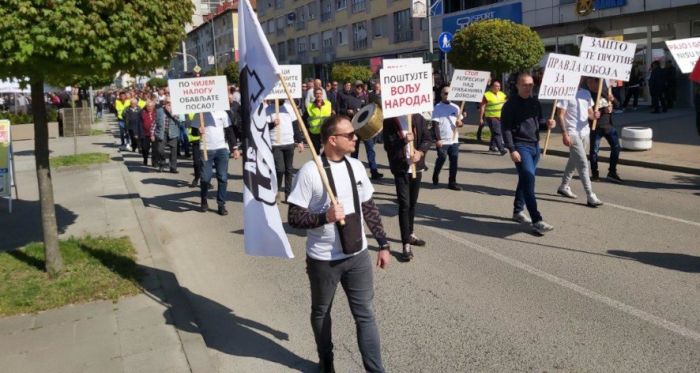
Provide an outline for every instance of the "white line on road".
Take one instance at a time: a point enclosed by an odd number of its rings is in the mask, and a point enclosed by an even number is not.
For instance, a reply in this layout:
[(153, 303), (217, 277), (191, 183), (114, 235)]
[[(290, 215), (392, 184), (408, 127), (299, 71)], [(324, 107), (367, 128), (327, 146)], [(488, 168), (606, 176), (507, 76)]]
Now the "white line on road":
[(694, 340), (700, 342), (700, 333), (672, 322), (638, 309), (585, 288), (551, 274), (509, 257), (450, 233), (444, 231), (438, 228), (427, 226), (423, 226), (423, 228), (430, 230), (442, 236), (488, 256), (539, 277), (545, 280), (576, 292), (584, 296), (607, 305), (613, 308), (670, 331), (677, 334)]
[(605, 205), (613, 207), (620, 209), (647, 215), (659, 218), (687, 224), (700, 227), (700, 223), (679, 218), (668, 216), (647, 211), (610, 203), (605, 201)]

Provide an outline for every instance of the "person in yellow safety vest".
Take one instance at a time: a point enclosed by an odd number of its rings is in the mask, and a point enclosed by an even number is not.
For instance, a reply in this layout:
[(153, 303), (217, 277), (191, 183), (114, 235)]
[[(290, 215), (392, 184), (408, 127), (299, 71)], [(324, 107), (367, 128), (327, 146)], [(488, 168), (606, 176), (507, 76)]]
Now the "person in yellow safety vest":
[(191, 150), (193, 162), (194, 178), (190, 185), (193, 188), (199, 186), (199, 181), (201, 177), (201, 171), (202, 165), (201, 158), (200, 145), (201, 135), (199, 131), (200, 123), (198, 117), (195, 121), (195, 114), (189, 113), (187, 116), (187, 137)]
[(490, 89), (485, 93), (480, 106), (480, 122), (479, 133), (485, 122), (488, 126), (491, 132), (491, 138), (489, 146), (489, 151), (494, 152), (498, 151), (502, 156), (508, 152), (504, 149), (504, 145), (501, 122), (501, 111), (504, 104), (507, 100), (507, 96), (501, 90), (501, 85), (499, 80), (493, 80)]
[(125, 129), (125, 124), (123, 118), (123, 112), (126, 108), (130, 106), (130, 101), (127, 97), (126, 93), (122, 91), (119, 94), (119, 98), (115, 100), (115, 106), (120, 136), (121, 144), (121, 148), (124, 149), (130, 144), (129, 138)]
[(315, 100), (313, 102), (309, 103), (306, 109), (308, 115), (309, 133), (313, 146), (317, 154), (320, 152), (321, 143), (320, 130), (324, 121), (332, 115), (332, 106), (331, 102), (323, 98), (325, 92), (320, 88), (314, 88), (314, 96)]

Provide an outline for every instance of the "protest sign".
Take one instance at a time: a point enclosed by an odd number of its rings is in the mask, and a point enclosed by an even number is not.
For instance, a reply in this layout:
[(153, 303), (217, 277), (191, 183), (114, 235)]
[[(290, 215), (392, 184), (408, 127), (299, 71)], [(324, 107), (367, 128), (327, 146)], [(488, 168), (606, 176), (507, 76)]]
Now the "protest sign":
[(579, 56), (582, 60), (581, 75), (585, 76), (626, 81), (630, 80), (629, 79), (636, 49), (636, 44), (621, 41), (584, 36), (581, 43)]
[(470, 70), (463, 70), (455, 69), (453, 75), (448, 96), (448, 100), (452, 101), (473, 102), (481, 102), (487, 87), (490, 76), (490, 72)]
[(169, 80), (168, 85), (171, 96), (172, 114), (177, 115), (229, 110), (230, 106), (228, 98), (227, 80), (225, 76), (215, 76), (211, 77), (205, 77)]
[(415, 58), (411, 58), (391, 59), (384, 59), (382, 63), (382, 69), (390, 69), (408, 66), (423, 64), (423, 60), (420, 56)]
[(538, 97), (540, 99), (552, 99), (567, 100), (574, 99), (580, 83), (581, 75), (581, 69), (583, 62), (580, 57), (551, 53), (548, 58), (545, 67), (544, 73), (540, 87)]
[[(279, 65), (280, 67), (281, 73), (290, 92), (293, 98), (303, 98), (301, 86), (302, 80), (302, 70), (301, 65)], [(278, 80), (272, 91), (265, 99), (269, 100), (278, 99), (286, 99), (288, 98), (282, 85), (280, 80)]]
[(668, 40), (665, 42), (674, 59), (680, 70), (683, 74), (688, 74), (692, 72), (696, 63), (700, 57), (700, 38), (687, 38), (689, 39), (672, 40)]
[(0, 197), (11, 197), (11, 172), (10, 135), (10, 122), (7, 120), (0, 120)]
[(383, 115), (384, 119), (428, 111), (432, 111), (433, 107), (432, 74), (432, 68), (431, 64), (414, 65), (380, 70), (380, 76), (382, 88), (382, 105)]

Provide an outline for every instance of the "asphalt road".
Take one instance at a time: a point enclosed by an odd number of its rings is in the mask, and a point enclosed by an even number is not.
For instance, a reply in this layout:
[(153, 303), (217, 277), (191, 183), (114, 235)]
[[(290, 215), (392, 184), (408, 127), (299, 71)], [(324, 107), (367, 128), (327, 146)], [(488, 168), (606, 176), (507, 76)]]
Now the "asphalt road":
[[(550, 156), (540, 162), (536, 187), (540, 211), (556, 229), (542, 238), (532, 235), (528, 227), (510, 221), (516, 174), (509, 158), (485, 153), (486, 145), (461, 145), (458, 180), (464, 191), (457, 192), (423, 183), (416, 220), (416, 233), (428, 242), (427, 247), (415, 249), (415, 261), (408, 263), (393, 262), (389, 269), (375, 271), (375, 307), (381, 335), (384, 363), (389, 372), (546, 371), (614, 371), (685, 372), (698, 371), (700, 358), (700, 177), (624, 166), (618, 170), (626, 184), (594, 183), (594, 190), (605, 205), (595, 209), (586, 207), (581, 185), (577, 178), (571, 186), (580, 199), (571, 201), (555, 194), (566, 159)], [(191, 178), (188, 162), (178, 175), (159, 173), (141, 166), (138, 155), (125, 153), (126, 163), (178, 277), (194, 304), (210, 354), (221, 372), (262, 372), (315, 371), (316, 352), (309, 320), (310, 298), (304, 260), (304, 233), (286, 226), (296, 257), (292, 260), (250, 257), (243, 254), (241, 161), (230, 164), (228, 216), (198, 212), (198, 191), (187, 186)], [(333, 336), (336, 349), (336, 367), (339, 372), (362, 372), (353, 323), (344, 294), (338, 290), (333, 309)], [(375, 185), (375, 197), (396, 256), (401, 252), (394, 186), (387, 168), (384, 181)], [(386, 153), (378, 147), (378, 162), (386, 166)], [(296, 157), (296, 168), (310, 157), (307, 152)], [(285, 222), (287, 205), (279, 205)], [(435, 153), (430, 152), (427, 160), (434, 163)], [(376, 251), (376, 240), (368, 240)], [(602, 175), (608, 166), (601, 163)], [(216, 206), (211, 193), (210, 206)]]

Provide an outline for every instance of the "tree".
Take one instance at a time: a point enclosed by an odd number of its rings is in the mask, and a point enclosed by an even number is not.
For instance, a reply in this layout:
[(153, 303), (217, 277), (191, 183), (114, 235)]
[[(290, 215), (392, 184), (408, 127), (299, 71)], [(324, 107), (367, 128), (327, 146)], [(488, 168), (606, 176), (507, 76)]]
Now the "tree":
[[(16, 77), (30, 86), (33, 102), (44, 102), (44, 83), (60, 86), (74, 83), (78, 77), (88, 77), (90, 81), (98, 77), (112, 77), (119, 71), (127, 71), (134, 74), (142, 74), (167, 64), (169, 58), (184, 36), (184, 24), (190, 21), (193, 10), (192, 2), (177, 0), (134, 0), (56, 1), (10, 0), (4, 1), (0, 11), (0, 79)], [(59, 275), (63, 266), (59, 248), (51, 172), (50, 173), (46, 109), (44, 105), (34, 105), (35, 154), (47, 272), (51, 277)]]
[(239, 85), (239, 75), (240, 77), (238, 62), (234, 61), (232, 61), (226, 66), (224, 70), (224, 74), (227, 78), (228, 84), (234, 84)]
[(344, 83), (347, 82), (355, 82), (356, 80), (360, 80), (367, 83), (372, 76), (372, 71), (368, 67), (355, 65), (345, 64), (333, 64), (332, 71), (331, 75), (333, 80)]
[(152, 88), (163, 88), (168, 86), (167, 79), (155, 77), (148, 80), (147, 85)]
[(514, 23), (508, 20), (492, 19), (473, 23), (457, 32), (452, 42), (453, 51), (449, 53), (450, 62), (458, 69), (471, 69), (495, 72), (498, 77), (504, 73), (529, 69), (538, 63), (544, 54), (544, 46), (538, 34), (527, 26)]

